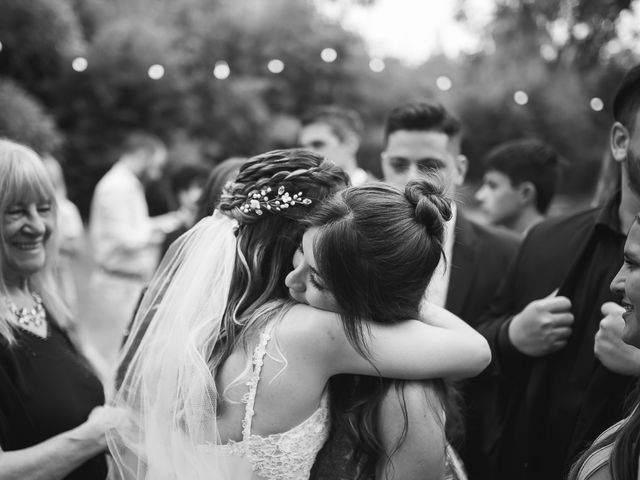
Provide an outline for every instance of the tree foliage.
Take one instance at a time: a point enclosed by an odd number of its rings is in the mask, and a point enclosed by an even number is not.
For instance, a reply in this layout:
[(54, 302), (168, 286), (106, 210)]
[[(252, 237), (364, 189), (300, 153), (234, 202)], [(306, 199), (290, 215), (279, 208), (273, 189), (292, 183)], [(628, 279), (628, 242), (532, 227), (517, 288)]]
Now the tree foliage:
[[(483, 51), (467, 58), (456, 82), (460, 86), (454, 102), (463, 119), (467, 132), (465, 151), (472, 160), (481, 158), (490, 148), (503, 141), (516, 138), (533, 137), (543, 139), (555, 147), (565, 159), (566, 165), (562, 189), (571, 192), (585, 192), (594, 187), (601, 161), (607, 149), (610, 104), (618, 83), (631, 58), (621, 64), (607, 56), (607, 44), (616, 37), (615, 22), (622, 10), (629, 8), (631, 0), (530, 1), (496, 0), (496, 11), (492, 22), (485, 30)], [(514, 93), (520, 89), (528, 94), (528, 103), (522, 106), (514, 102)], [(589, 104), (594, 97), (604, 101), (604, 111), (594, 111)], [(471, 177), (479, 176), (481, 165), (472, 163)]]
[(26, 92), (13, 81), (0, 79), (0, 129), (0, 138), (6, 138), (29, 145), (35, 150), (41, 153), (52, 153), (60, 146), (61, 136), (53, 120), (44, 110), (38, 101)]
[(55, 89), (60, 76), (67, 69), (72, 58), (82, 52), (85, 46), (76, 14), (67, 0), (3, 0), (0, 4), (0, 34), (3, 48), (0, 57), (0, 76), (13, 78), (31, 92), (47, 101), (52, 101), (56, 94)]
[[(581, 191), (590, 188), (606, 145), (609, 101), (624, 69), (636, 58), (628, 51), (610, 53), (620, 12), (628, 8), (632, 0), (495, 0), (495, 16), (483, 31), (480, 51), (453, 59), (437, 54), (416, 68), (388, 58), (384, 72), (374, 73), (369, 69), (369, 56), (363, 40), (317, 10), (317, 0), (4, 0), (0, 4), (0, 72), (5, 104), (0, 123), (31, 134), (23, 139), (54, 148), (64, 134), (63, 159), (66, 163), (70, 194), (86, 213), (94, 184), (115, 160), (123, 136), (132, 129), (146, 129), (159, 135), (172, 147), (173, 162), (196, 161), (213, 163), (231, 155), (251, 155), (273, 147), (291, 146), (295, 141), (297, 117), (317, 104), (335, 103), (359, 110), (368, 126), (359, 160), (368, 168), (377, 173), (384, 118), (389, 109), (403, 101), (419, 98), (437, 98), (459, 114), (465, 126), (464, 150), (471, 161), (471, 179), (481, 175), (480, 159), (490, 148), (508, 139), (535, 136), (549, 141), (567, 160), (564, 190)], [(87, 58), (89, 68), (78, 73), (71, 68), (71, 60), (79, 54)], [(218, 62), (227, 62), (230, 74), (226, 79), (215, 78), (212, 71)], [(445, 92), (436, 88), (436, 79), (444, 74), (452, 80), (453, 88)], [(320, 51), (331, 47), (338, 53), (335, 62), (321, 62)], [(605, 112), (595, 112), (588, 105), (592, 96), (604, 99)], [(273, 58), (282, 61), (285, 69), (276, 75), (266, 67)], [(530, 101), (518, 106), (512, 98), (516, 90), (526, 91)], [(155, 81), (149, 77), (149, 67), (162, 64), (164, 75)], [(372, 0), (325, 0), (369, 6)], [(12, 112), (18, 111), (34, 122), (14, 121)], [(460, 21), (465, 22), (465, 0), (460, 0)]]

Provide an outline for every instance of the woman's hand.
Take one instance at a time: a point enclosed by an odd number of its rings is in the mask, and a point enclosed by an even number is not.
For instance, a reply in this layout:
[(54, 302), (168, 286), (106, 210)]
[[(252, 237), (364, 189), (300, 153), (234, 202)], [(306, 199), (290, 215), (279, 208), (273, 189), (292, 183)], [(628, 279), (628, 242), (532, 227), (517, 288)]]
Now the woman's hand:
[(79, 441), (95, 442), (103, 448), (106, 448), (106, 441), (105, 434), (107, 430), (120, 426), (128, 420), (128, 412), (124, 409), (119, 407), (105, 406), (100, 406), (93, 409), (89, 415), (88, 419), (82, 424), (69, 432), (72, 438)]
[(0, 478), (4, 480), (60, 480), (89, 459), (103, 452), (106, 448), (105, 432), (111, 428), (118, 426), (127, 421), (128, 416), (127, 411), (121, 408), (107, 406), (95, 407), (85, 422), (77, 427), (62, 433), (36, 445), (19, 450), (9, 451), (0, 451)]

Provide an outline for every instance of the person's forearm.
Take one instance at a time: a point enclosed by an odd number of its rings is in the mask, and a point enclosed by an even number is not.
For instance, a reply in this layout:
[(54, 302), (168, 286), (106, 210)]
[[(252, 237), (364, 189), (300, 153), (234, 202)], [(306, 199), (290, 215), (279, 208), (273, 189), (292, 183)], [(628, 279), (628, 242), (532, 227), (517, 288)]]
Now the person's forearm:
[(11, 451), (0, 451), (0, 478), (4, 480), (58, 480), (63, 478), (82, 464), (105, 449), (102, 442), (84, 438), (78, 434), (78, 429), (74, 429), (58, 435), (34, 446), (19, 450)]
[(452, 330), (468, 331), (473, 329), (463, 320), (449, 311), (428, 302), (422, 302), (420, 310), (420, 320), (425, 323), (430, 325)]
[(459, 317), (445, 309), (434, 305), (427, 302), (423, 302), (420, 313), (421, 321), (429, 325), (452, 331), (461, 338), (468, 339), (466, 350), (458, 350), (459, 353), (468, 352), (475, 352), (477, 360), (474, 364), (477, 364), (477, 372), (475, 368), (473, 373), (463, 375), (459, 378), (478, 375), (491, 361), (491, 350), (485, 338), (472, 327)]
[(176, 211), (172, 211), (162, 215), (150, 217), (150, 222), (154, 231), (165, 235), (170, 232), (185, 224), (185, 222), (180, 214)]

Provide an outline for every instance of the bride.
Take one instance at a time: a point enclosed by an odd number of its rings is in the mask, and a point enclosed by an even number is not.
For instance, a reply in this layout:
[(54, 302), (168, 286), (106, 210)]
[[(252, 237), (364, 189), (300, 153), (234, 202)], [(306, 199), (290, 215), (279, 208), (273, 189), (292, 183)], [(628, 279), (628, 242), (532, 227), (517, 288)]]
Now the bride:
[[(395, 212), (392, 219), (403, 227), (369, 231), (371, 242), (414, 242), (411, 277), (398, 279), (415, 305), (396, 305), (409, 315), (401, 321), (372, 315), (372, 321), (334, 312), (292, 302), (284, 282), (299, 244), (310, 256), (318, 248), (311, 228), (304, 235), (303, 221), (332, 193), (344, 187), (346, 178), (340, 169), (305, 150), (273, 151), (253, 158), (243, 165), (235, 182), (227, 186), (218, 209), (181, 238), (164, 259), (143, 300), (123, 354), (129, 363), (114, 402), (131, 410), (130, 423), (108, 433), (108, 443), (115, 462), (112, 479), (307, 479), (315, 458), (329, 433), (328, 381), (334, 375), (346, 373), (409, 379), (470, 376), (479, 373), (489, 361), (489, 348), (482, 337), (456, 317), (439, 310), (417, 321), (419, 301), (442, 253), (442, 224), (448, 210), (435, 191), (422, 195), (414, 201), (397, 191), (378, 204)], [(326, 285), (337, 285), (341, 282), (360, 282), (374, 292), (385, 291), (367, 278), (319, 279), (309, 256), (309, 280), (321, 293)], [(340, 250), (340, 232), (323, 251)], [(347, 214), (343, 234), (351, 236)], [(378, 212), (373, 208), (366, 215), (375, 219)]]

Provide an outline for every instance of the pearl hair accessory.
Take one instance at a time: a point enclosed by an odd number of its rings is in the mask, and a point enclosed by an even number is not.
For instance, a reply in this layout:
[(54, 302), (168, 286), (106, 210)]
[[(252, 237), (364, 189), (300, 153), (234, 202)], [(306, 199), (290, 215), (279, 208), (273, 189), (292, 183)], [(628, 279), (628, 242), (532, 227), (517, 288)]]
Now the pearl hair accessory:
[(303, 197), (302, 191), (292, 195), (286, 191), (285, 186), (280, 186), (275, 196), (269, 196), (272, 191), (271, 187), (267, 187), (260, 190), (254, 190), (248, 193), (247, 201), (240, 207), (241, 212), (248, 213), (253, 212), (261, 216), (265, 210), (279, 212), (297, 204), (308, 205), (312, 203), (311, 199)]

